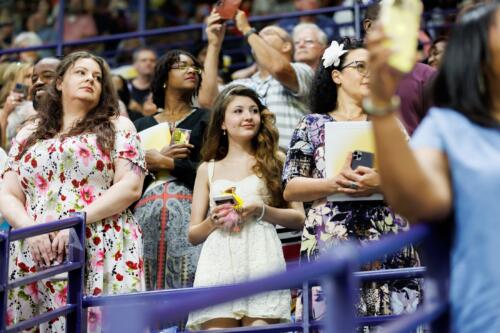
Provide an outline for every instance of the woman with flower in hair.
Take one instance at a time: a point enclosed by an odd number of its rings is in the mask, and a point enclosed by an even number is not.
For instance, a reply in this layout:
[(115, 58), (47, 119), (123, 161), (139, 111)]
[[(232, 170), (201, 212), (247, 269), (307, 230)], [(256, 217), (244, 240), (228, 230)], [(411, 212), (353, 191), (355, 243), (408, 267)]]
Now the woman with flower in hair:
[[(407, 229), (408, 222), (396, 214), (382, 201), (348, 201), (340, 202), (326, 201), (330, 194), (343, 193), (353, 197), (362, 197), (381, 192), (379, 175), (375, 169), (365, 167), (351, 168), (351, 156), (348, 157), (343, 168), (339, 174), (330, 178), (326, 176), (324, 131), (325, 123), (335, 121), (369, 121), (362, 108), (362, 100), (368, 94), (369, 72), (367, 67), (368, 53), (361, 41), (344, 39), (341, 45), (334, 41), (325, 52), (315, 75), (310, 98), (312, 114), (305, 116), (295, 130), (286, 159), (283, 175), (284, 199), (291, 201), (314, 202), (308, 212), (303, 232), (301, 248), (301, 260), (306, 262), (314, 260), (331, 247), (348, 240), (355, 240), (361, 243), (378, 239), (384, 234), (397, 232)], [(419, 301), (419, 285), (412, 281), (394, 281), (390, 282), (364, 284), (360, 291), (361, 295), (358, 307), (361, 315), (385, 315), (415, 309)], [(402, 251), (384, 258), (363, 269), (395, 268), (415, 266), (419, 264), (418, 256), (412, 248), (408, 247)], [(316, 319), (323, 315), (322, 304), (317, 301), (313, 314)], [(314, 289), (312, 293), (318, 295), (319, 289)], [(321, 297), (316, 295), (316, 301)]]
[[(207, 140), (202, 149), (202, 163), (198, 169), (195, 184), (189, 238), (192, 244), (203, 244), (194, 282), (195, 288), (240, 282), (285, 270), (285, 263), (280, 241), (275, 228), (276, 224), (295, 229), (301, 229), (305, 218), (301, 204), (284, 202), (280, 180), (283, 158), (278, 151), (278, 132), (274, 125), (274, 116), (261, 102), (255, 91), (242, 85), (231, 85), (223, 90), (216, 99), (207, 131)], [(257, 295), (194, 312), (189, 315), (188, 327), (195, 330), (271, 324), (290, 321), (290, 290), (280, 290)], [(215, 199), (224, 193), (235, 193), (238, 210), (232, 204), (220, 204)]]
[[(75, 52), (65, 57), (57, 68), (55, 77), (37, 111), (37, 118), (20, 130), (13, 142), (0, 195), (0, 211), (13, 228), (25, 228), (68, 217), (77, 212), (86, 212), (85, 273), (85, 294), (94, 296), (132, 292), (145, 290), (144, 281), (141, 229), (127, 207), (140, 197), (145, 171), (145, 161), (134, 126), (127, 118), (118, 116), (118, 101), (108, 66), (103, 59), (86, 52)], [(19, 279), (39, 270), (62, 262), (65, 258), (69, 240), (69, 230), (65, 230), (52, 234), (44, 234), (13, 243), (11, 247), (11, 254), (16, 266), (10, 268), (10, 279)], [(18, 323), (40, 313), (47, 312), (66, 304), (66, 281), (46, 279), (10, 290), (8, 300), (8, 324)], [(30, 332), (65, 332), (64, 318), (60, 317), (42, 325), (31, 328)], [(88, 332), (100, 332), (101, 322), (99, 309), (93, 307), (89, 311)]]

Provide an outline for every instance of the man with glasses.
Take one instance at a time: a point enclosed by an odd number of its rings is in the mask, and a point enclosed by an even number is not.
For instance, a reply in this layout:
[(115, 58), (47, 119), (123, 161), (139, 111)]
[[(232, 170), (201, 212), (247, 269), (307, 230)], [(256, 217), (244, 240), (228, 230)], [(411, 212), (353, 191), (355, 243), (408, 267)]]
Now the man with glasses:
[(292, 39), (293, 37), (294, 51), (294, 60), (297, 62), (301, 62), (307, 64), (315, 71), (320, 62), (320, 60), (324, 51), (327, 47), (328, 38), (325, 32), (319, 28), (315, 23), (299, 23), (293, 30)]
[[(282, 150), (286, 151), (295, 128), (299, 121), (308, 111), (308, 97), (314, 73), (310, 67), (303, 63), (292, 63), (293, 49), (293, 43), (289, 33), (277, 26), (266, 26), (259, 32), (250, 26), (246, 14), (242, 11), (238, 11), (235, 18), (236, 27), (245, 37), (249, 45), (258, 68), (257, 72), (248, 79), (235, 80), (231, 83), (243, 84), (255, 90), (269, 109), (276, 117), (276, 126), (279, 132), (279, 145)], [(217, 79), (218, 65), (218, 59), (225, 33), (225, 28), (218, 13), (212, 12), (208, 19), (206, 29), (208, 40), (207, 54), (204, 65), (204, 72), (202, 84), (199, 95), (199, 102), (202, 107), (210, 108), (218, 93)]]

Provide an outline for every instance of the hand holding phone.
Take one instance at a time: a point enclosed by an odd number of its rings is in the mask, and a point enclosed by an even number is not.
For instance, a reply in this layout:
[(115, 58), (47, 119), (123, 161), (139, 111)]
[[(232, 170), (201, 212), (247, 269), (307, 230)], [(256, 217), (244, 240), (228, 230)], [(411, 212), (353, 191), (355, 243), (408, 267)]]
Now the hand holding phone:
[(374, 157), (374, 153), (358, 150), (357, 150), (352, 153), (351, 169), (355, 171), (358, 166), (365, 166), (363, 167), (373, 168)]
[(241, 0), (220, 0), (216, 3), (215, 8), (216, 12), (219, 13), (220, 17), (225, 20), (232, 19), (235, 17), (237, 10), (238, 10), (241, 3)]
[(391, 38), (387, 47), (396, 50), (389, 59), (389, 65), (403, 73), (407, 73), (411, 71), (415, 63), (418, 43), (418, 34), (423, 6), (420, 0), (382, 0), (381, 7), (380, 20), (383, 26), (385, 33)]
[(21, 94), (23, 95), (23, 99), (27, 98), (28, 92), (28, 86), (24, 84), (20, 83), (16, 83), (14, 88), (13, 91), (19, 94)]

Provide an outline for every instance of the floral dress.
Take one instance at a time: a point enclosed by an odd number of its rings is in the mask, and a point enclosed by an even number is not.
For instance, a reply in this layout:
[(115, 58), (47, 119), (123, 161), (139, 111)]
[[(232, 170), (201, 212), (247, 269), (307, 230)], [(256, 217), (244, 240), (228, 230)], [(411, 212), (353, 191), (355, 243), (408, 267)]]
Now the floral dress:
[[(108, 154), (99, 149), (95, 134), (83, 134), (71, 137), (40, 140), (28, 149), (22, 156), (17, 156), (22, 145), (14, 140), (10, 153), (7, 170), (16, 172), (26, 199), (25, 207), (29, 215), (38, 223), (42, 223), (68, 217), (73, 213), (81, 211), (102, 195), (113, 185), (114, 171), (114, 161), (119, 158), (127, 160), (145, 171), (144, 155), (139, 145), (139, 138), (134, 132), (116, 131), (114, 149)], [(144, 279), (141, 229), (129, 210), (86, 226), (85, 294), (95, 296), (140, 291), (144, 290)], [(7, 320), (9, 325), (28, 319), (40, 313), (54, 309), (66, 304), (66, 283), (64, 279), (48, 279), (14, 289), (9, 292)], [(12, 243), (10, 251), (12, 262), (9, 273), (11, 281), (23, 277), (38, 269), (32, 258), (26, 241)], [(88, 320), (88, 332), (100, 332), (101, 315), (98, 308), (90, 308)], [(39, 326), (41, 332), (64, 332), (64, 319), (60, 318)], [(28, 331), (39, 332), (35, 327)]]
[[(301, 242), (301, 261), (313, 261), (329, 249), (347, 240), (356, 240), (362, 243), (379, 239), (382, 235), (407, 230), (409, 226), (406, 220), (393, 212), (383, 201), (357, 201), (335, 202), (328, 201), (324, 198), (314, 201), (307, 214)], [(324, 124), (335, 120), (327, 114), (310, 114), (303, 118), (294, 132), (287, 155), (282, 179), (285, 186), (287, 182), (296, 177), (326, 178), (324, 136)], [(360, 290), (360, 300), (358, 307), (359, 315), (381, 315), (394, 314), (414, 311), (420, 299), (420, 290), (419, 285), (415, 280), (365, 283)], [(418, 256), (412, 247), (408, 247), (392, 255), (387, 255), (382, 259), (362, 268), (363, 270), (378, 269), (387, 269), (418, 266), (419, 262)], [(314, 290), (314, 318), (321, 318), (324, 310), (323, 296), (319, 290)]]

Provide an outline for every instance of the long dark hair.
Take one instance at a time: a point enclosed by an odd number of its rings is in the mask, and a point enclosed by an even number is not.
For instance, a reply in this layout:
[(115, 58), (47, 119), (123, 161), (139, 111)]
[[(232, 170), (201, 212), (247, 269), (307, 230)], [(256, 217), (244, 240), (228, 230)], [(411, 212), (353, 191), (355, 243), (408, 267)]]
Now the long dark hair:
[(256, 162), (253, 168), (254, 173), (264, 180), (271, 195), (271, 200), (270, 205), (277, 207), (284, 207), (283, 191), (281, 181), (281, 174), (283, 167), (283, 159), (279, 158), (278, 147), (278, 131), (275, 126), (275, 116), (263, 104), (260, 100), (258, 94), (253, 90), (242, 85), (230, 85), (221, 92), (215, 100), (206, 134), (206, 141), (201, 150), (202, 161), (221, 160), (228, 154), (228, 139), (226, 135), (223, 135), (222, 126), (228, 104), (237, 96), (245, 96), (251, 98), (257, 105), (260, 112), (261, 122), (258, 133), (252, 140), (252, 145), (254, 149)]
[[(152, 91), (154, 104), (159, 108), (163, 108), (165, 103), (165, 90), (168, 89), (165, 85), (168, 80), (169, 73), (173, 64), (179, 62), (181, 55), (185, 55), (191, 59), (196, 67), (201, 68), (203, 67), (196, 58), (190, 53), (183, 50), (175, 49), (169, 51), (165, 54), (157, 61), (151, 85), (151, 89)], [(196, 74), (198, 78), (198, 84), (193, 93), (186, 102), (191, 103), (191, 98), (197, 96), (200, 86), (201, 86), (202, 76), (198, 74)]]
[(62, 80), (65, 73), (70, 68), (80, 59), (90, 58), (98, 64), (102, 73), (102, 78), (101, 83), (102, 89), (98, 104), (86, 114), (85, 118), (77, 122), (63, 137), (73, 136), (87, 132), (95, 133), (97, 137), (97, 142), (100, 147), (105, 153), (109, 153), (114, 147), (115, 133), (115, 129), (111, 119), (118, 117), (119, 113), (118, 106), (118, 100), (108, 65), (103, 58), (94, 55), (85, 51), (78, 51), (68, 55), (61, 61), (56, 70), (56, 77), (48, 87), (47, 93), (42, 100), (37, 110), (37, 114), (34, 119), (36, 125), (36, 129), (27, 139), (20, 152), (20, 157), (31, 146), (38, 140), (42, 140), (52, 138), (60, 132), (62, 125), (63, 108), (62, 107), (62, 93), (56, 89), (56, 85)]
[[(312, 113), (325, 114), (335, 109), (337, 105), (337, 99), (338, 93), (336, 84), (332, 79), (331, 74), (334, 69), (339, 70), (345, 64), (345, 60), (348, 54), (347, 52), (340, 57), (340, 62), (338, 66), (331, 65), (325, 68), (322, 59), (316, 71), (313, 81), (309, 99), (310, 103), (310, 109)], [(343, 44), (343, 50), (351, 50), (363, 48), (363, 42), (364, 41), (350, 38), (345, 38), (339, 41), (339, 44)]]
[(462, 114), (473, 122), (487, 127), (498, 126), (498, 121), (493, 117), (492, 110), (491, 92), (486, 73), (491, 62), (489, 39), (489, 31), (494, 21), (496, 11), (500, 9), (499, 4), (478, 5), (462, 16), (451, 32), (443, 58), (440, 69), (437, 74), (432, 89), (433, 101), (435, 106), (450, 108)]

